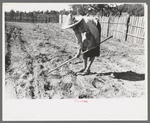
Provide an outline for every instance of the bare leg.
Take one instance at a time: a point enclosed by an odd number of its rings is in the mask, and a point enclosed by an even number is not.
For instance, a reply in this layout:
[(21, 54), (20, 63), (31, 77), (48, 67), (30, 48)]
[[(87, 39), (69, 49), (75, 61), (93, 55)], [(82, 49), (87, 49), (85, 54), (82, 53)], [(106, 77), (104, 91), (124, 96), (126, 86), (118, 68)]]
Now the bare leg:
[(85, 68), (86, 70), (87, 64), (87, 58), (84, 54), (83, 56), (83, 63), (84, 61), (83, 65), (83, 69), (82, 69), (76, 73), (84, 72)]
[(96, 57), (90, 57), (89, 60), (88, 66), (86, 67), (86, 71), (90, 71), (90, 68), (95, 58)]
[(84, 54), (83, 56), (83, 60), (84, 64), (83, 69), (85, 70), (87, 66), (87, 58)]

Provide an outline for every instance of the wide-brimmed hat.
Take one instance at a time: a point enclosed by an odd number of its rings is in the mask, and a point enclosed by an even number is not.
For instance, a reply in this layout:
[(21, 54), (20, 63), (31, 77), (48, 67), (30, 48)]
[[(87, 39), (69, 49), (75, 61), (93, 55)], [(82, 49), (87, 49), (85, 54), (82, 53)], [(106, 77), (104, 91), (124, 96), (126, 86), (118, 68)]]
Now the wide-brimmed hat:
[(74, 26), (81, 22), (82, 18), (77, 19), (79, 20), (74, 19), (76, 18), (71, 15), (73, 14), (69, 14), (67, 17), (66, 21), (64, 24), (63, 23), (61, 28), (64, 29), (66, 29)]

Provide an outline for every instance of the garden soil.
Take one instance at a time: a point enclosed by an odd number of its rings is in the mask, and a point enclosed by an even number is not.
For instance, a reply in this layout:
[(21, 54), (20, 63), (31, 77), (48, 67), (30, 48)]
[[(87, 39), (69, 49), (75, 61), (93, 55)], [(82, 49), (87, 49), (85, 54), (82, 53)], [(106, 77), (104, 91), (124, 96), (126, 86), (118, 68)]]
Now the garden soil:
[[(123, 41), (112, 38), (105, 42), (101, 44), (100, 49), (100, 56), (96, 57), (91, 68), (91, 74), (83, 76), (81, 75), (77, 75), (76, 72), (80, 70), (83, 66), (82, 56), (81, 56), (54, 71), (50, 73), (48, 72), (66, 61), (74, 57), (77, 52), (76, 38), (72, 30), (68, 29), (64, 30), (61, 29), (61, 25), (57, 23), (31, 23), (7, 22), (5, 25), (5, 80), (4, 93), (6, 99), (72, 99), (88, 99), (111, 98), (140, 98), (145, 97), (146, 93), (145, 68), (145, 49), (144, 45), (140, 44), (133, 44), (128, 41)], [(101, 40), (105, 39), (102, 36)]]

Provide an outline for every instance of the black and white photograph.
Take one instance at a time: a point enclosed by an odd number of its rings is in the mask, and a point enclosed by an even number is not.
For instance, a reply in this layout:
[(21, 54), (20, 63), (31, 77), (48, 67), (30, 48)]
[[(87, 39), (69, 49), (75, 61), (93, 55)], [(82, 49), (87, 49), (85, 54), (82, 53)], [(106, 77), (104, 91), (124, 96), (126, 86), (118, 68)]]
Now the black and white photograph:
[[(84, 108), (88, 107), (94, 115), (94, 110), (102, 109), (102, 110), (106, 109), (100, 116), (97, 115), (89, 117), (87, 114), (87, 119), (106, 120), (116, 119), (125, 120), (129, 115), (134, 119), (146, 119), (147, 117), (146, 111), (148, 83), (147, 82), (147, 7), (146, 3), (3, 3), (3, 33), (3, 100), (5, 120), (12, 120), (13, 112), (22, 110), (29, 110), (30, 105), (24, 107), (22, 103), (32, 101), (32, 109), (39, 100), (41, 105), (46, 107), (40, 110), (45, 111), (47, 104), (54, 108), (54, 114), (58, 114), (55, 110), (58, 110), (60, 105), (66, 104), (66, 111), (68, 111), (69, 107), (79, 108), (83, 107)], [(16, 102), (21, 102), (21, 108), (16, 109), (13, 105)], [(115, 107), (123, 107), (125, 111), (132, 109), (131, 110), (133, 111), (125, 112), (115, 108)], [(45, 116), (48, 120), (52, 118), (47, 114), (40, 119), (44, 120)], [(19, 119), (27, 120), (25, 114), (18, 118)], [(79, 116), (80, 120), (86, 119), (84, 114)], [(63, 113), (59, 118), (65, 120), (66, 119)], [(76, 119), (76, 115), (68, 118), (69, 119)], [(107, 109), (107, 102), (109, 103), (111, 108)], [(114, 115), (118, 110), (120, 115)], [(38, 119), (40, 117), (36, 116), (33, 120)], [(117, 103), (121, 100), (123, 105)], [(13, 117), (17, 121), (17, 115)], [(53, 118), (57, 120), (58, 115)], [(97, 105), (99, 105), (104, 108), (99, 108)], [(8, 107), (12, 105), (12, 110)], [(32, 120), (31, 114), (29, 120)], [(125, 113), (125, 115), (121, 115), (121, 113)], [(129, 102), (125, 103), (127, 99)], [(100, 100), (102, 103), (98, 104)], [(42, 103), (43, 100), (46, 104)], [(58, 112), (59, 115), (62, 111)], [(81, 106), (76, 106), (76, 104)], [(111, 115), (106, 115), (107, 113)]]

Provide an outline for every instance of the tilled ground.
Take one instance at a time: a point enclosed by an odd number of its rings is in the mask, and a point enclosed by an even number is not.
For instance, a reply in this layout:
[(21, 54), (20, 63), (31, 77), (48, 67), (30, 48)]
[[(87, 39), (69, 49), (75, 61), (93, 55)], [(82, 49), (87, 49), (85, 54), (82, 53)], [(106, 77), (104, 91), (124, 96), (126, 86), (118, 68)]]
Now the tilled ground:
[(96, 58), (91, 68), (93, 74), (84, 76), (76, 75), (76, 71), (82, 68), (83, 61), (81, 57), (76, 59), (51, 73), (48, 72), (66, 61), (73, 57), (76, 53), (76, 39), (72, 31), (68, 29), (63, 31), (60, 24), (48, 23), (49, 24), (42, 23), (38, 23), (34, 24), (30, 23), (18, 23), (12, 22), (10, 23), (6, 23), (5, 34), (5, 71), (5, 97), (9, 99), (11, 98), (20, 99), (24, 98), (31, 99), (60, 99), (89, 98), (87, 99), (96, 98), (116, 98), (145, 97), (145, 86), (146, 84), (145, 79), (145, 75), (144, 46), (140, 46), (126, 42), (121, 41), (113, 39), (110, 39), (101, 45), (101, 52), (100, 57), (96, 57)]

